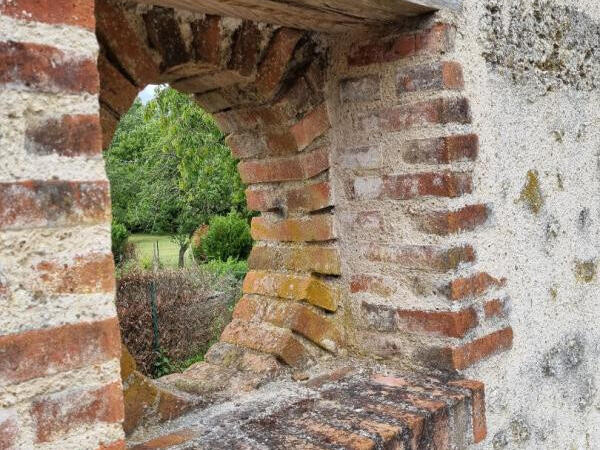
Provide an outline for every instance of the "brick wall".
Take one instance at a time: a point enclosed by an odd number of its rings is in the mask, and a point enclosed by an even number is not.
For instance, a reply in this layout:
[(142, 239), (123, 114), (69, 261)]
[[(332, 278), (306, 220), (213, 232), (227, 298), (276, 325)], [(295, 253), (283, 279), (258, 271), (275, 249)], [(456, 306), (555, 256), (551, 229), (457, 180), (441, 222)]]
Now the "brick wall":
[(113, 300), (114, 274), (110, 243), (110, 198), (101, 155), (101, 129), (98, 111), (99, 80), (96, 65), (97, 48), (92, 0), (43, 2), (27, 0), (15, 0), (0, 3), (0, 97), (2, 101), (0, 124), (2, 147), (0, 170), (0, 327), (0, 448), (68, 447), (75, 448), (124, 448), (121, 422), (123, 418), (122, 393), (119, 371), (120, 337)]
[(332, 102), (335, 106), (336, 151), (332, 168), (343, 269), (343, 284), (348, 293), (347, 305), (352, 314), (348, 331), (357, 351), (442, 369), (461, 370), (512, 346), (512, 330), (508, 322), (509, 301), (504, 290), (505, 282), (477, 265), (477, 245), (472, 230), (490, 226), (491, 205), (480, 203), (473, 194), (478, 188), (473, 173), (479, 150), (479, 140), (473, 129), (470, 101), (463, 92), (462, 65), (453, 60), (455, 28), (434, 18), (413, 21), (394, 33), (382, 36), (361, 36), (357, 39), (337, 40), (332, 53), (335, 57), (331, 77)]

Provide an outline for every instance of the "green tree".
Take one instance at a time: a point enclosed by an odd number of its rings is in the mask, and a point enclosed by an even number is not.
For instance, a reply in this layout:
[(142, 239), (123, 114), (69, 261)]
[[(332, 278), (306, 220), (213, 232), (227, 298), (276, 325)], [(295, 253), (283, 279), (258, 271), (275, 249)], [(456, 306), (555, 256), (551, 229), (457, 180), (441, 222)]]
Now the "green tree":
[(207, 224), (213, 216), (236, 211), (246, 217), (244, 188), (237, 172), (236, 163), (224, 142), (224, 138), (211, 116), (198, 107), (189, 96), (165, 87), (144, 107), (138, 100), (121, 121), (113, 142), (106, 155), (107, 169), (111, 182), (114, 214), (118, 221), (126, 225), (130, 231), (170, 234), (179, 246), (179, 265), (183, 266), (185, 254), (194, 230), (202, 224)]

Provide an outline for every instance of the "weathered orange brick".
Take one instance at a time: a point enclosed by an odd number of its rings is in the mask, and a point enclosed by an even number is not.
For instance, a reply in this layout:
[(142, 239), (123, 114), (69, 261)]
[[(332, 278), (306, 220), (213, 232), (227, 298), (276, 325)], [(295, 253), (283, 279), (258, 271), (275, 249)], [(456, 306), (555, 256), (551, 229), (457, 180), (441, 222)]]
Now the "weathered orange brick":
[[(463, 124), (467, 124), (471, 122), (471, 112), (468, 100), (464, 98), (439, 98), (401, 106), (383, 110), (376, 114), (379, 126), (382, 130), (390, 132), (401, 131), (413, 127), (424, 126), (434, 124), (447, 124), (452, 123)], [(371, 115), (365, 117), (370, 120)]]
[(189, 441), (198, 435), (193, 429), (188, 429), (184, 428), (169, 434), (163, 435), (145, 442), (141, 444), (131, 447), (131, 450), (155, 450), (169, 448)]
[(110, 220), (110, 205), (109, 186), (107, 181), (94, 181), (84, 182), (55, 180), (41, 181), (32, 181), (27, 181), (11, 183), (0, 183), (0, 229), (42, 227), (105, 222)]
[(327, 147), (323, 147), (308, 153), (304, 153), (289, 157), (259, 160), (243, 161), (238, 164), (238, 169), (243, 182), (247, 184), (280, 181), (303, 180), (311, 178), (329, 168), (329, 153)]
[(330, 123), (326, 105), (327, 104), (323, 103), (307, 114), (299, 121), (282, 134), (271, 134), (268, 138), (268, 145), (272, 154), (279, 155), (288, 154), (303, 150), (319, 137), (323, 135), (330, 127)]
[(198, 103), (201, 108), (210, 113), (215, 113), (233, 107), (234, 105), (230, 98), (224, 94), (222, 89), (217, 89), (215, 90), (206, 92), (194, 95), (194, 100)]
[(449, 381), (449, 385), (468, 389), (471, 393), (472, 419), (472, 425), (474, 438), (474, 442), (477, 443), (481, 442), (487, 437), (487, 432), (485, 402), (485, 387), (483, 383), (474, 380), (460, 379), (462, 380)]
[(434, 62), (406, 68), (401, 68), (397, 74), (397, 93), (399, 94), (424, 90), (461, 89), (464, 85), (461, 65), (455, 62)]
[(264, 324), (255, 324), (235, 319), (226, 326), (221, 336), (221, 341), (249, 348), (258, 351), (271, 354), (279, 358), (289, 365), (294, 366), (303, 366), (310, 358), (302, 343), (295, 338), (291, 331), (275, 327), (268, 327)]
[(451, 281), (448, 288), (448, 297), (452, 300), (456, 301), (471, 297), (478, 296), (483, 294), (493, 287), (501, 287), (505, 285), (507, 279), (497, 279), (485, 272), (481, 272), (468, 277), (462, 277)]
[(94, 0), (89, 0), (12, 0), (0, 3), (0, 14), (9, 16), (24, 20), (31, 21), (42, 22), (50, 24), (63, 24), (81, 27), (93, 31), (95, 27), (94, 8)]
[(313, 242), (333, 240), (337, 237), (334, 228), (332, 215), (327, 214), (320, 214), (297, 219), (285, 219), (277, 221), (272, 221), (262, 217), (256, 217), (252, 219), (251, 226), (251, 231), (253, 239), (267, 241), (292, 242)]
[(97, 450), (124, 450), (126, 449), (126, 445), (125, 440), (121, 440), (115, 441), (111, 443), (101, 443)]
[(462, 346), (443, 349), (441, 354), (443, 359), (443, 363), (449, 368), (456, 370), (463, 370), (471, 366), (479, 361), (492, 355), (512, 348), (513, 336), (513, 330), (509, 327), (484, 336)]
[(76, 256), (72, 264), (63, 264), (50, 260), (41, 262), (35, 265), (35, 269), (39, 275), (39, 280), (44, 284), (44, 290), (55, 293), (112, 293), (115, 289), (114, 262), (111, 254), (91, 253), (84, 256)]
[(475, 205), (468, 205), (457, 210), (449, 211), (442, 211), (426, 212), (416, 215), (417, 220), (421, 229), (426, 232), (443, 236), (460, 232), (473, 230), (487, 221), (490, 213), (488, 206), (483, 204), (477, 204)]
[(0, 377), (4, 382), (15, 383), (104, 362), (113, 358), (119, 358), (121, 350), (118, 320), (114, 318), (96, 322), (88, 322), (20, 333), (0, 336)]
[(3, 409), (0, 413), (0, 449), (10, 449), (15, 448), (17, 439), (19, 434), (18, 417), (16, 409)]
[(298, 272), (314, 272), (329, 275), (341, 275), (341, 264), (339, 252), (337, 248), (312, 246), (308, 247), (259, 246), (255, 245), (253, 247), (248, 260), (248, 265), (250, 269), (266, 270), (276, 270), (283, 269)]
[(490, 318), (500, 317), (504, 316), (505, 312), (506, 305), (504, 300), (500, 299), (492, 299), (484, 303), (484, 314), (486, 319), (492, 319)]
[(59, 118), (53, 118), (31, 124), (29, 124), (25, 132), (25, 147), (28, 152), (40, 155), (46, 155), (55, 153), (61, 156), (100, 156), (102, 148), (102, 133), (99, 115), (66, 115)]
[(478, 323), (477, 314), (473, 308), (468, 308), (457, 312), (441, 311), (396, 310), (396, 314), (400, 321), (399, 328), (403, 330), (422, 332), (457, 338), (462, 338), (471, 330), (476, 327)]
[(410, 246), (372, 245), (365, 249), (365, 255), (368, 260), (376, 262), (388, 263), (392, 263), (408, 269), (430, 270), (444, 272), (457, 269), (461, 264), (470, 263), (475, 260), (475, 253), (473, 248), (469, 245), (447, 248), (441, 248), (433, 246)]
[(173, 86), (175, 87), (174, 79), (179, 79), (186, 74), (179, 71), (180, 67), (190, 61), (191, 57), (182, 34), (179, 23), (174, 10), (165, 8), (152, 8), (142, 13), (142, 18), (144, 22), (148, 42), (152, 48), (160, 54), (161, 58), (160, 68), (168, 79), (173, 80)]
[(372, 450), (376, 448), (376, 442), (373, 440), (360, 434), (352, 432), (310, 419), (301, 419), (294, 421), (295, 425), (302, 428), (304, 432), (311, 434), (315, 434), (334, 446), (355, 450)]
[(130, 108), (138, 93), (138, 89), (123, 73), (111, 63), (108, 60), (103, 54), (100, 54), (98, 61), (98, 68), (100, 76), (100, 102), (119, 115), (125, 114)]
[(106, 423), (115, 423), (123, 420), (123, 400), (121, 382), (115, 382), (96, 390), (78, 389), (66, 390), (36, 399), (33, 403), (30, 410), (34, 423), (37, 443), (50, 442), (71, 431), (85, 425), (89, 425), (101, 422)]
[(97, 1), (95, 10), (97, 23), (96, 31), (102, 42), (110, 49), (110, 53), (117, 56), (120, 65), (135, 82), (137, 86), (141, 88), (148, 84), (155, 83), (159, 80), (159, 67), (153, 56), (149, 51), (146, 41), (130, 22), (124, 10), (111, 2), (103, 1)]
[(359, 66), (380, 63), (392, 62), (400, 59), (421, 54), (443, 53), (449, 50), (453, 44), (453, 28), (447, 24), (436, 24), (431, 28), (390, 38), (387, 37), (364, 44), (360, 43), (353, 46), (347, 58), (349, 66)]
[(259, 66), (255, 85), (258, 92), (263, 98), (270, 98), (277, 93), (280, 84), (287, 70), (288, 64), (292, 57), (297, 44), (304, 35), (302, 31), (286, 28), (280, 28), (272, 38), (264, 57)]
[(246, 190), (246, 198), (249, 209), (257, 211), (270, 211), (286, 209), (293, 212), (310, 212), (326, 208), (332, 205), (333, 201), (329, 182), (325, 181), (305, 185), (298, 188), (288, 189), (273, 188), (263, 189), (256, 189), (250, 188)]
[(479, 146), (479, 140), (477, 135), (473, 134), (467, 135), (458, 135), (439, 138), (435, 138), (414, 140), (408, 142), (402, 156), (405, 162), (413, 164), (448, 164), (452, 162), (467, 161), (473, 161), (477, 158)]
[(342, 343), (341, 335), (333, 323), (317, 313), (312, 309), (302, 304), (293, 302), (279, 302), (268, 299), (245, 296), (237, 303), (233, 314), (234, 318), (250, 322), (250, 321), (267, 322), (282, 328), (287, 328), (302, 335), (316, 344), (334, 353), (339, 349)]
[(350, 286), (350, 293), (360, 293), (365, 292), (375, 294), (381, 297), (390, 297), (397, 289), (387, 280), (383, 277), (376, 275), (364, 274), (352, 275)]
[(76, 56), (71, 56), (56, 48), (45, 45), (8, 41), (0, 43), (0, 84), (14, 84), (28, 90), (57, 93), (57, 92), (74, 93), (86, 92), (92, 94), (99, 93), (99, 79), (95, 59), (82, 59)]
[(317, 278), (312, 276), (300, 276), (278, 273), (262, 271), (250, 271), (246, 276), (243, 283), (243, 292), (247, 294), (256, 294), (293, 300), (304, 301), (330, 311), (336, 311), (339, 302), (340, 294), (338, 288), (325, 283)]

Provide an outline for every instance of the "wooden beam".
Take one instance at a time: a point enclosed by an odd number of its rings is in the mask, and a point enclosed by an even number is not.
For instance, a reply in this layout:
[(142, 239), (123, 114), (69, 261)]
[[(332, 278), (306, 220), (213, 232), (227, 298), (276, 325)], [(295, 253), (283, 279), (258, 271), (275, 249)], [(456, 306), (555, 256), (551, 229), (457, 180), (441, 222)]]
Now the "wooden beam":
[(210, 14), (234, 17), (297, 28), (333, 33), (359, 29), (365, 29), (375, 25), (392, 23), (403, 17), (419, 15), (445, 8), (456, 9), (463, 0), (296, 0), (292, 1), (280, 0), (137, 0), (142, 3), (172, 7)]

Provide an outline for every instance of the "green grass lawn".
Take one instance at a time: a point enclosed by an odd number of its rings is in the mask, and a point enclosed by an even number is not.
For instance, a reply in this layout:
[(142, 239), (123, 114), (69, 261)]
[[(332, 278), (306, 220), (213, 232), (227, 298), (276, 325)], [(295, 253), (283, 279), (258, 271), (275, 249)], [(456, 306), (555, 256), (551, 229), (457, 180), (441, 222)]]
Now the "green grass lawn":
[[(128, 242), (132, 242), (136, 245), (138, 252), (140, 261), (144, 261), (147, 260), (152, 261), (153, 255), (153, 244), (158, 241), (160, 261), (164, 267), (176, 268), (178, 264), (178, 252), (179, 248), (177, 244), (171, 240), (170, 236), (166, 235), (136, 234), (133, 234), (128, 238)], [(186, 265), (190, 264), (189, 252), (189, 248), (185, 260)]]

